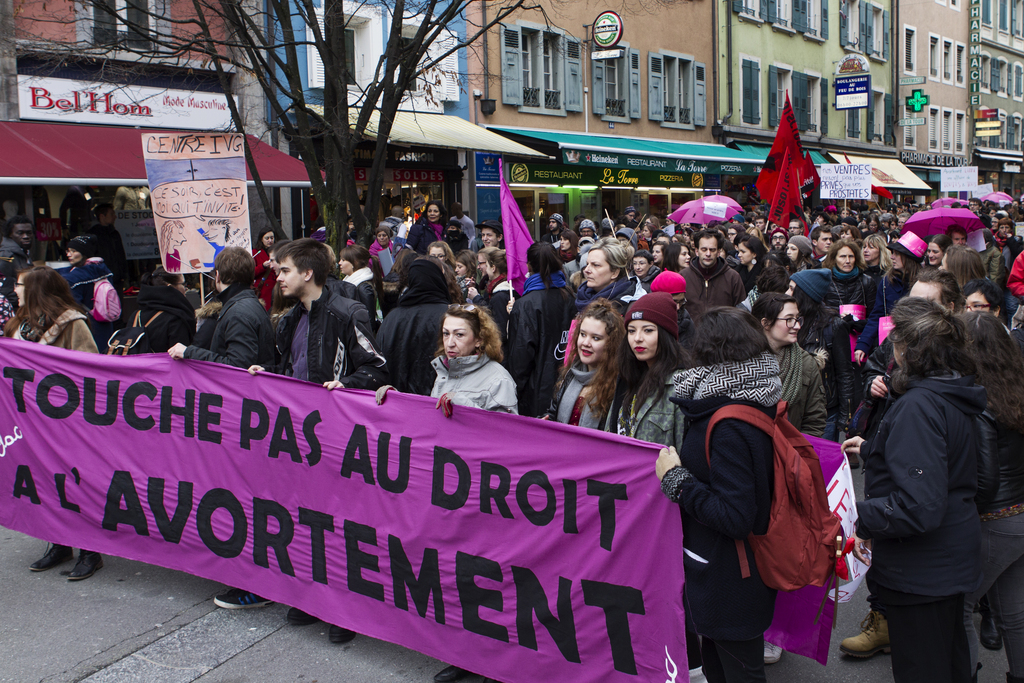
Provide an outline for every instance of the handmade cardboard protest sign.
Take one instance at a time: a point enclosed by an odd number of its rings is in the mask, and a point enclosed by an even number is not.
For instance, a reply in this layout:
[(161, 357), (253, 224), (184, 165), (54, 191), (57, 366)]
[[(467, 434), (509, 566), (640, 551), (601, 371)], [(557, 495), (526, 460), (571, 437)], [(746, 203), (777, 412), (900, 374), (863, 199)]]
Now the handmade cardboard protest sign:
[(181, 570), (251, 591), (366, 635), (398, 643), (506, 683), (542, 680), (596, 682), (688, 680), (684, 630), (682, 544), (679, 508), (665, 499), (653, 470), (659, 447), (618, 436), (539, 420), (457, 406), (447, 420), (429, 398), (393, 393), (378, 407), (371, 392), (326, 389), (297, 380), (195, 361), (176, 362), (162, 355), (109, 358), (2, 338), (0, 393), (0, 525), (41, 538)]
[(162, 263), (167, 271), (184, 273), (205, 272), (212, 269), (216, 255), (228, 245), (251, 249), (243, 135), (234, 133), (167, 133), (142, 133), (144, 157), (151, 194), (151, 202)]

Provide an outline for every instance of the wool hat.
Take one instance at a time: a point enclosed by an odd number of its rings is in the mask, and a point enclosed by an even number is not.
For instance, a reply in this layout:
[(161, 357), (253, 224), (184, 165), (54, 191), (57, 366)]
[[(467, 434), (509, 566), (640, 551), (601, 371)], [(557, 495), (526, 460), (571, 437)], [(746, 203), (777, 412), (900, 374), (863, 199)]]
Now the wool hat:
[(561, 214), (558, 213), (554, 213), (549, 216), (549, 222), (552, 220), (556, 221), (560, 227), (564, 227), (564, 220)]
[(630, 213), (635, 213), (637, 212), (634, 206), (628, 206), (623, 210), (623, 215)]
[(678, 339), (678, 326), (676, 305), (670, 294), (666, 292), (653, 292), (643, 296), (632, 304), (628, 310), (625, 319), (626, 325), (635, 320), (642, 320), (653, 322), (670, 334), (674, 338)]
[(927, 250), (927, 244), (917, 235), (912, 232), (907, 231), (895, 242), (889, 244), (888, 247), (891, 251), (897, 252), (916, 261), (917, 263), (921, 263)]
[(324, 227), (319, 228), (310, 235), (311, 238), (319, 242), (324, 243), (326, 242), (326, 228)]
[(842, 219), (841, 223), (854, 227), (858, 227), (858, 223), (857, 219), (851, 216), (849, 216), (843, 219)]
[(797, 272), (790, 277), (791, 281), (813, 300), (819, 303), (823, 301), (827, 293), (832, 280), (832, 271), (829, 269), (820, 268), (818, 269), (809, 269)]
[(581, 231), (586, 228), (593, 230), (596, 235), (596, 227), (593, 221), (589, 219), (584, 219), (580, 222), (579, 229)]
[(677, 272), (669, 271), (663, 271), (655, 277), (651, 284), (651, 292), (665, 292), (670, 294), (685, 294), (686, 290), (686, 285), (684, 277)]
[(788, 242), (789, 236), (788, 229), (778, 226), (772, 230), (769, 234), (769, 243), (776, 233), (785, 236)]
[(788, 243), (797, 247), (801, 254), (810, 255), (812, 251), (812, 243), (808, 237), (802, 235), (798, 235), (790, 238)]
[(72, 249), (80, 253), (86, 260), (97, 256), (98, 250), (98, 241), (95, 235), (89, 234), (83, 234), (75, 237), (68, 242), (67, 248)]

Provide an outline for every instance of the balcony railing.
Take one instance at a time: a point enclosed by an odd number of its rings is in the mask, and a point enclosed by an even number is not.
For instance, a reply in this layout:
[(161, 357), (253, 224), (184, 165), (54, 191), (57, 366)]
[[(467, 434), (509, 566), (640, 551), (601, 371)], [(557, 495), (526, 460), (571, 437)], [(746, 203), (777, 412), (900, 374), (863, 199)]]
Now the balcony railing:
[(523, 87), (523, 106), (530, 107), (540, 107), (539, 98), (540, 88)]
[(688, 108), (680, 108), (680, 123), (685, 124), (691, 124), (691, 110)]
[(625, 110), (625, 99), (612, 99), (608, 98), (605, 103), (606, 115), (610, 116), (623, 117), (626, 115)]
[(938, 70), (936, 67), (932, 67), (931, 69), (930, 67), (930, 75), (934, 77), (938, 77)]
[(560, 91), (554, 90), (544, 90), (544, 107), (547, 109), (551, 109), (556, 110), (560, 109)]
[(957, 153), (962, 153), (964, 148), (964, 146), (962, 142), (957, 142), (955, 147)]
[(672, 106), (665, 106), (663, 116), (664, 121), (669, 122), (676, 122), (676, 107)]

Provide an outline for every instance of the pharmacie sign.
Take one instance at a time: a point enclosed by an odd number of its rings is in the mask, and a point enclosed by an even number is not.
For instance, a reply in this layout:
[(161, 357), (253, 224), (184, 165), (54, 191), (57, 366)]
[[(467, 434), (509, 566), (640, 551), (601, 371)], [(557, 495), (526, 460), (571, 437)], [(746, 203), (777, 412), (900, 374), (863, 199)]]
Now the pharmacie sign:
[(580, 150), (563, 149), (563, 160), (565, 164), (576, 166), (596, 166), (622, 168), (632, 170), (650, 170), (681, 174), (720, 174), (751, 175), (758, 174), (762, 167), (762, 163), (693, 160)]
[(507, 167), (508, 171), (508, 179), (511, 183), (595, 186), (652, 187), (688, 187), (693, 188), (718, 187), (720, 180), (719, 176), (700, 173), (680, 173), (668, 171), (635, 170), (607, 167), (573, 167), (562, 165), (550, 165), (517, 163)]
[(192, 130), (206, 130), (229, 129), (233, 125), (225, 94), (219, 93), (106, 83), (24, 75), (18, 75), (19, 111), (21, 120), (38, 120), (99, 125), (142, 126), (149, 128), (168, 128)]
[(969, 159), (965, 157), (927, 153), (903, 151), (900, 154), (900, 159), (903, 164), (919, 166), (944, 167), (956, 167), (969, 165)]

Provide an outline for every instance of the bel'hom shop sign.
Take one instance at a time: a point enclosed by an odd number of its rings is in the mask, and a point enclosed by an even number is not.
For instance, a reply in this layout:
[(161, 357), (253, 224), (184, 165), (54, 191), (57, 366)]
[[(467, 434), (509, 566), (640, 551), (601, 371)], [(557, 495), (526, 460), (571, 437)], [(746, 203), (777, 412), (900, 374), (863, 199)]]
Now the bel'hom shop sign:
[(761, 170), (763, 163), (694, 160), (583, 150), (563, 149), (563, 162), (568, 165), (612, 167), (640, 171), (658, 171), (666, 173), (684, 173), (743, 175), (757, 175)]
[(508, 166), (509, 183), (553, 184), (562, 185), (643, 187), (654, 186), (698, 188), (719, 186), (717, 174), (664, 172), (658, 171), (637, 171), (626, 169), (602, 167), (570, 167), (562, 165), (549, 165), (516, 163)]

